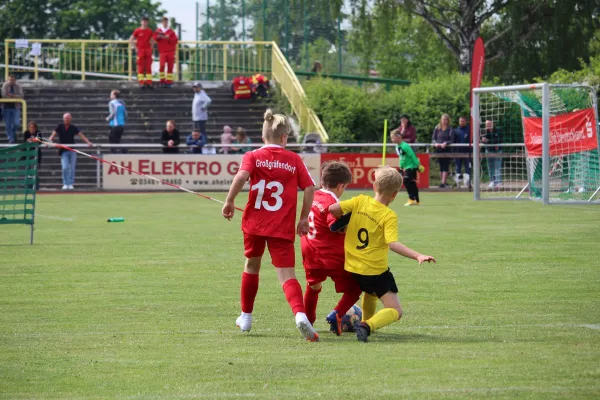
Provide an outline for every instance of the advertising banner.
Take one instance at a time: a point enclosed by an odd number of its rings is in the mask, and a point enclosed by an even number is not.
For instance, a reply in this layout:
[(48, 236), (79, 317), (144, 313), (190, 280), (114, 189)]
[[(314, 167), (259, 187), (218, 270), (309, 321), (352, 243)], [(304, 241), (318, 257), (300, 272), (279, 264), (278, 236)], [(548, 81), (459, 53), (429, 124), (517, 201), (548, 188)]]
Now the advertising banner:
[[(332, 160), (344, 162), (350, 166), (353, 176), (353, 182), (347, 187), (350, 189), (371, 189), (374, 181), (374, 172), (381, 164), (382, 158), (380, 154), (344, 153), (326, 153), (321, 155), (321, 162), (331, 161)], [(418, 174), (418, 179), (417, 183), (419, 188), (429, 188), (429, 154), (417, 154), (421, 164), (425, 167), (425, 172)], [(399, 164), (399, 159), (397, 155), (389, 153), (386, 157), (386, 165), (398, 168)]]
[[(153, 154), (105, 154), (103, 159), (116, 164), (185, 188), (194, 191), (224, 191), (228, 190), (241, 163), (242, 155)], [(140, 191), (169, 190), (177, 190), (177, 189), (111, 165), (103, 165), (103, 189), (108, 190)], [(320, 185), (320, 154), (307, 154), (301, 156), (317, 185)], [(248, 190), (248, 184), (244, 189)]]

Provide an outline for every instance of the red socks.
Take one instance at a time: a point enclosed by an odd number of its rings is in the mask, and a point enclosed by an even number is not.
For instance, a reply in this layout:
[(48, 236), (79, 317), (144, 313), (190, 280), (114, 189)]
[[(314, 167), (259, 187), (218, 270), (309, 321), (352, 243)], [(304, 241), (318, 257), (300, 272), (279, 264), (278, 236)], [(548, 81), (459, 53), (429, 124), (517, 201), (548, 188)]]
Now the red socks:
[(241, 293), (241, 306), (242, 312), (247, 313), (252, 313), (255, 299), (258, 290), (259, 280), (259, 274), (251, 274), (243, 272), (242, 276)]
[(359, 288), (355, 290), (350, 290), (344, 293), (338, 303), (334, 310), (341, 316), (343, 315), (359, 300), (361, 292)]
[(307, 317), (310, 323), (314, 325), (316, 318), (316, 311), (318, 300), (319, 294), (321, 291), (321, 289), (317, 290), (312, 289), (308, 284), (305, 291), (304, 299), (304, 303)]
[(304, 313), (305, 311), (301, 287), (297, 279), (288, 279), (283, 285), (283, 289), (286, 298), (291, 308), (294, 315), (300, 312)]

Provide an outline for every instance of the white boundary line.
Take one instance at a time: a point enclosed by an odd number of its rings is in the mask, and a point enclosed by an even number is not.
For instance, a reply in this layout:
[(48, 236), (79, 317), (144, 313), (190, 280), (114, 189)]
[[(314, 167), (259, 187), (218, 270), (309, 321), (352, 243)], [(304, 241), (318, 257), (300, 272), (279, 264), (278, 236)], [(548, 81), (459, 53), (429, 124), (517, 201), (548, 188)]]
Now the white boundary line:
[(43, 215), (36, 213), (35, 215), (36, 217), (40, 217), (48, 219), (61, 221), (68, 222), (73, 222), (76, 220), (72, 218), (65, 218), (61, 217), (49, 216)]

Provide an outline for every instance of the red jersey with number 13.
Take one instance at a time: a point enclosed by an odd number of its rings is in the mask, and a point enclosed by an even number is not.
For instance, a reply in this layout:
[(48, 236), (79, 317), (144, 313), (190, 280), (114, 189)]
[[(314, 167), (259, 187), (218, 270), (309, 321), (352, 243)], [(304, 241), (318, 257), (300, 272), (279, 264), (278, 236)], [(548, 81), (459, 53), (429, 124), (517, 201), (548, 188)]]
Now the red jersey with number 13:
[(246, 153), (243, 157), (240, 169), (250, 173), (250, 185), (249, 199), (242, 218), (242, 231), (247, 234), (260, 236), (281, 238), (294, 241), (296, 229), (296, 217), (298, 189), (303, 190), (315, 184), (300, 156), (277, 145), (266, 145), (259, 149)]

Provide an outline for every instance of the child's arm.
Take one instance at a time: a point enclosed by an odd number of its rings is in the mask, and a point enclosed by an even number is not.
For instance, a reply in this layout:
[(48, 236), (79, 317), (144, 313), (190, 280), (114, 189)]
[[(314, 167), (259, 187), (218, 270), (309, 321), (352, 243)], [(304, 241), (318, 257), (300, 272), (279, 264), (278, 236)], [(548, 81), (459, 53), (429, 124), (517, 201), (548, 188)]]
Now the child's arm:
[(418, 261), (420, 266), (423, 262), (432, 262), (436, 263), (436, 261), (433, 257), (421, 254), (411, 249), (399, 242), (392, 242), (388, 244), (390, 249), (391, 250), (396, 253), (405, 257), (413, 259)]
[(339, 203), (335, 203), (337, 204), (332, 204), (329, 208), (329, 213), (335, 217), (336, 218), (338, 218), (342, 216), (343, 214), (342, 209)]
[(222, 210), (222, 214), (226, 219), (231, 220), (234, 214), (235, 208), (234, 203), (235, 199), (242, 189), (245, 183), (248, 179), (251, 174), (247, 171), (243, 170), (239, 170), (234, 178), (227, 197), (224, 206)]
[(297, 227), (297, 231), (298, 235), (302, 236), (307, 234), (309, 226), (308, 220), (308, 216), (310, 212), (314, 196), (315, 188), (314, 186), (309, 186), (304, 189), (304, 195), (302, 208), (299, 222)]

